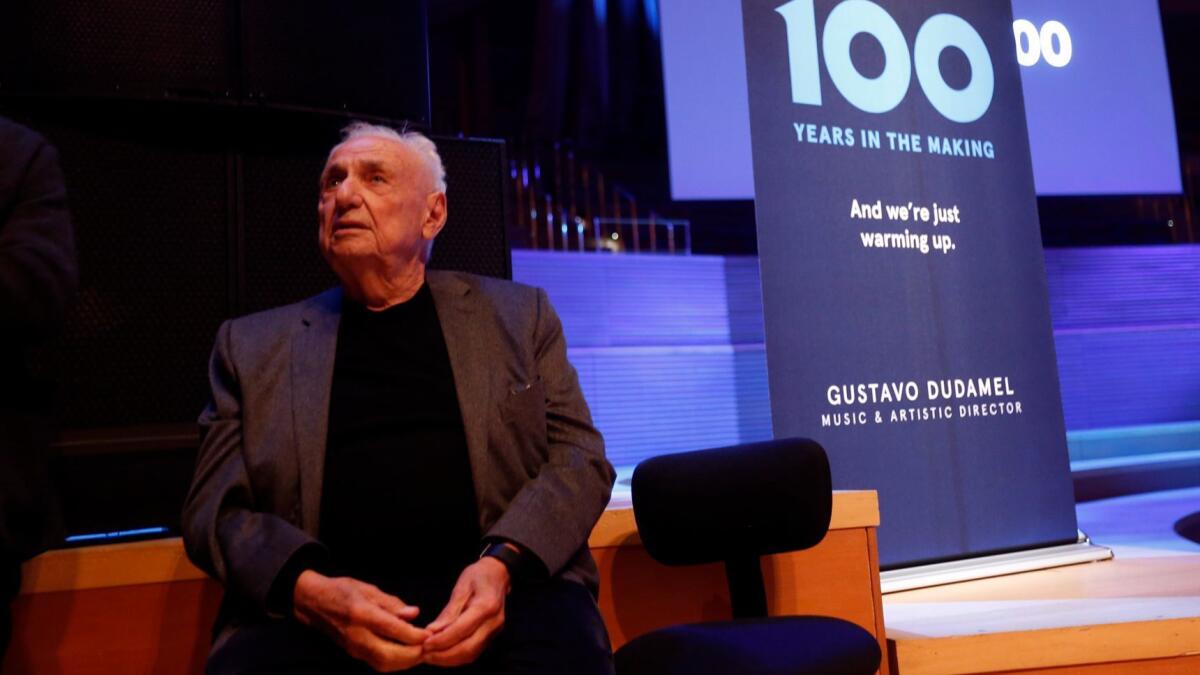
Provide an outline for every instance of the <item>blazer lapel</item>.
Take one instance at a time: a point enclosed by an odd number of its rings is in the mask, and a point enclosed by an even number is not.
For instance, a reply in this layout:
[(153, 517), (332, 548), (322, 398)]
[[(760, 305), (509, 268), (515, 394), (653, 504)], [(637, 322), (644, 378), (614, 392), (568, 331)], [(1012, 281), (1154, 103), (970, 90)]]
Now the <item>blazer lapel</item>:
[(460, 277), (448, 272), (428, 271), (427, 277), (445, 340), (464, 426), (468, 452), (477, 499), (481, 503), (485, 503), (488, 482), (481, 479), (488, 474), (488, 410), (491, 402), (489, 373), (486, 346), (476, 314), (479, 295)]
[(316, 297), (303, 310), (299, 327), (292, 340), (290, 389), (299, 473), (299, 501), (301, 512), (300, 527), (316, 536), (318, 530), (332, 381), (342, 297), (341, 288), (335, 288)]

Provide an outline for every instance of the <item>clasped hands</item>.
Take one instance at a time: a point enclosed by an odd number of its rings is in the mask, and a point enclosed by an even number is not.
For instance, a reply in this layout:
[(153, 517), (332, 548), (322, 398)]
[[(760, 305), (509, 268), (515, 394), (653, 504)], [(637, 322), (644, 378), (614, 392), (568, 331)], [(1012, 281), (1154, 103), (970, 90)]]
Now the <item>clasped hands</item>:
[(420, 610), (370, 584), (347, 577), (330, 578), (309, 569), (300, 575), (295, 586), (293, 610), (296, 619), (328, 635), (351, 656), (382, 672), (405, 670), (424, 663), (440, 666), (456, 666), (474, 662), (504, 623), (505, 597), (511, 585), (507, 567), (495, 558), (485, 556), (462, 571), (445, 608), (425, 629), (413, 626)]

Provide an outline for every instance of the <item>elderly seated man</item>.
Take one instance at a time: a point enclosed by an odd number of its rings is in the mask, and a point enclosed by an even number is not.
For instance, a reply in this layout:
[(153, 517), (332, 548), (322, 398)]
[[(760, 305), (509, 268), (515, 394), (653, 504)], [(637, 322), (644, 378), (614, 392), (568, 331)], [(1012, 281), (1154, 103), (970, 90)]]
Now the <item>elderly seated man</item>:
[(568, 359), (561, 325), (543, 290), (506, 281), (425, 269), (434, 240), (446, 221), (445, 173), (434, 143), (422, 135), (357, 122), (330, 153), (319, 181), (319, 247), (341, 286), (296, 304), (228, 321), (218, 331), (210, 366), (212, 400), (201, 416), (202, 442), (183, 517), (184, 539), (190, 559), (226, 588), (207, 668), (210, 673), (344, 673), (367, 669), (493, 673), (612, 673), (610, 645), (595, 603), (597, 573), (586, 538), (608, 502), (614, 475)]

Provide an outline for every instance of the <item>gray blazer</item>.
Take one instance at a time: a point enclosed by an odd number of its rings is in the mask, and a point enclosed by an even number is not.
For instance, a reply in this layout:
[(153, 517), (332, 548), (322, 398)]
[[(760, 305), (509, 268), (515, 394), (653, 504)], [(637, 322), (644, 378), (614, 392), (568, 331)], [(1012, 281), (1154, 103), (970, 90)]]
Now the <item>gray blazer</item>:
[[(570, 364), (560, 322), (542, 290), (516, 283), (458, 273), (429, 271), (427, 277), (446, 342), (463, 420), (482, 533), (515, 541), (540, 558), (552, 575), (580, 582), (595, 592), (598, 575), (586, 541), (609, 498), (614, 475)], [(189, 559), (226, 586), (226, 604), (251, 605), (265, 613), (267, 594), (280, 569), (301, 546), (318, 541), (329, 402), (342, 295), (338, 288), (298, 303), (224, 322), (219, 330), (210, 363), (211, 401), (200, 417), (202, 441), (182, 520), (183, 534)], [(397, 482), (421, 480), (420, 476), (397, 476)], [(233, 618), (223, 611), (221, 622)]]

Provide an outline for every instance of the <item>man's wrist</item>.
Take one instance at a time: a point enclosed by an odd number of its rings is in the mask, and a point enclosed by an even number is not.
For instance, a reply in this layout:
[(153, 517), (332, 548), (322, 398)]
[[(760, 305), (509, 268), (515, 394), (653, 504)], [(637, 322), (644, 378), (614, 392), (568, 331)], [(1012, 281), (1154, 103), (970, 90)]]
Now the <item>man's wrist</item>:
[(304, 623), (308, 623), (308, 617), (312, 599), (320, 594), (320, 585), (329, 578), (313, 569), (305, 569), (298, 575), (293, 588), (290, 612), (292, 617)]
[(517, 579), (524, 563), (524, 554), (520, 548), (511, 542), (494, 540), (486, 542), (479, 559), (492, 558), (502, 563), (508, 571), (510, 579)]
[(298, 582), (300, 578), (305, 572), (312, 571), (328, 575), (328, 555), (326, 550), (318, 544), (307, 544), (295, 552), (279, 572), (268, 593), (267, 608), (270, 613), (283, 616), (292, 616)]

